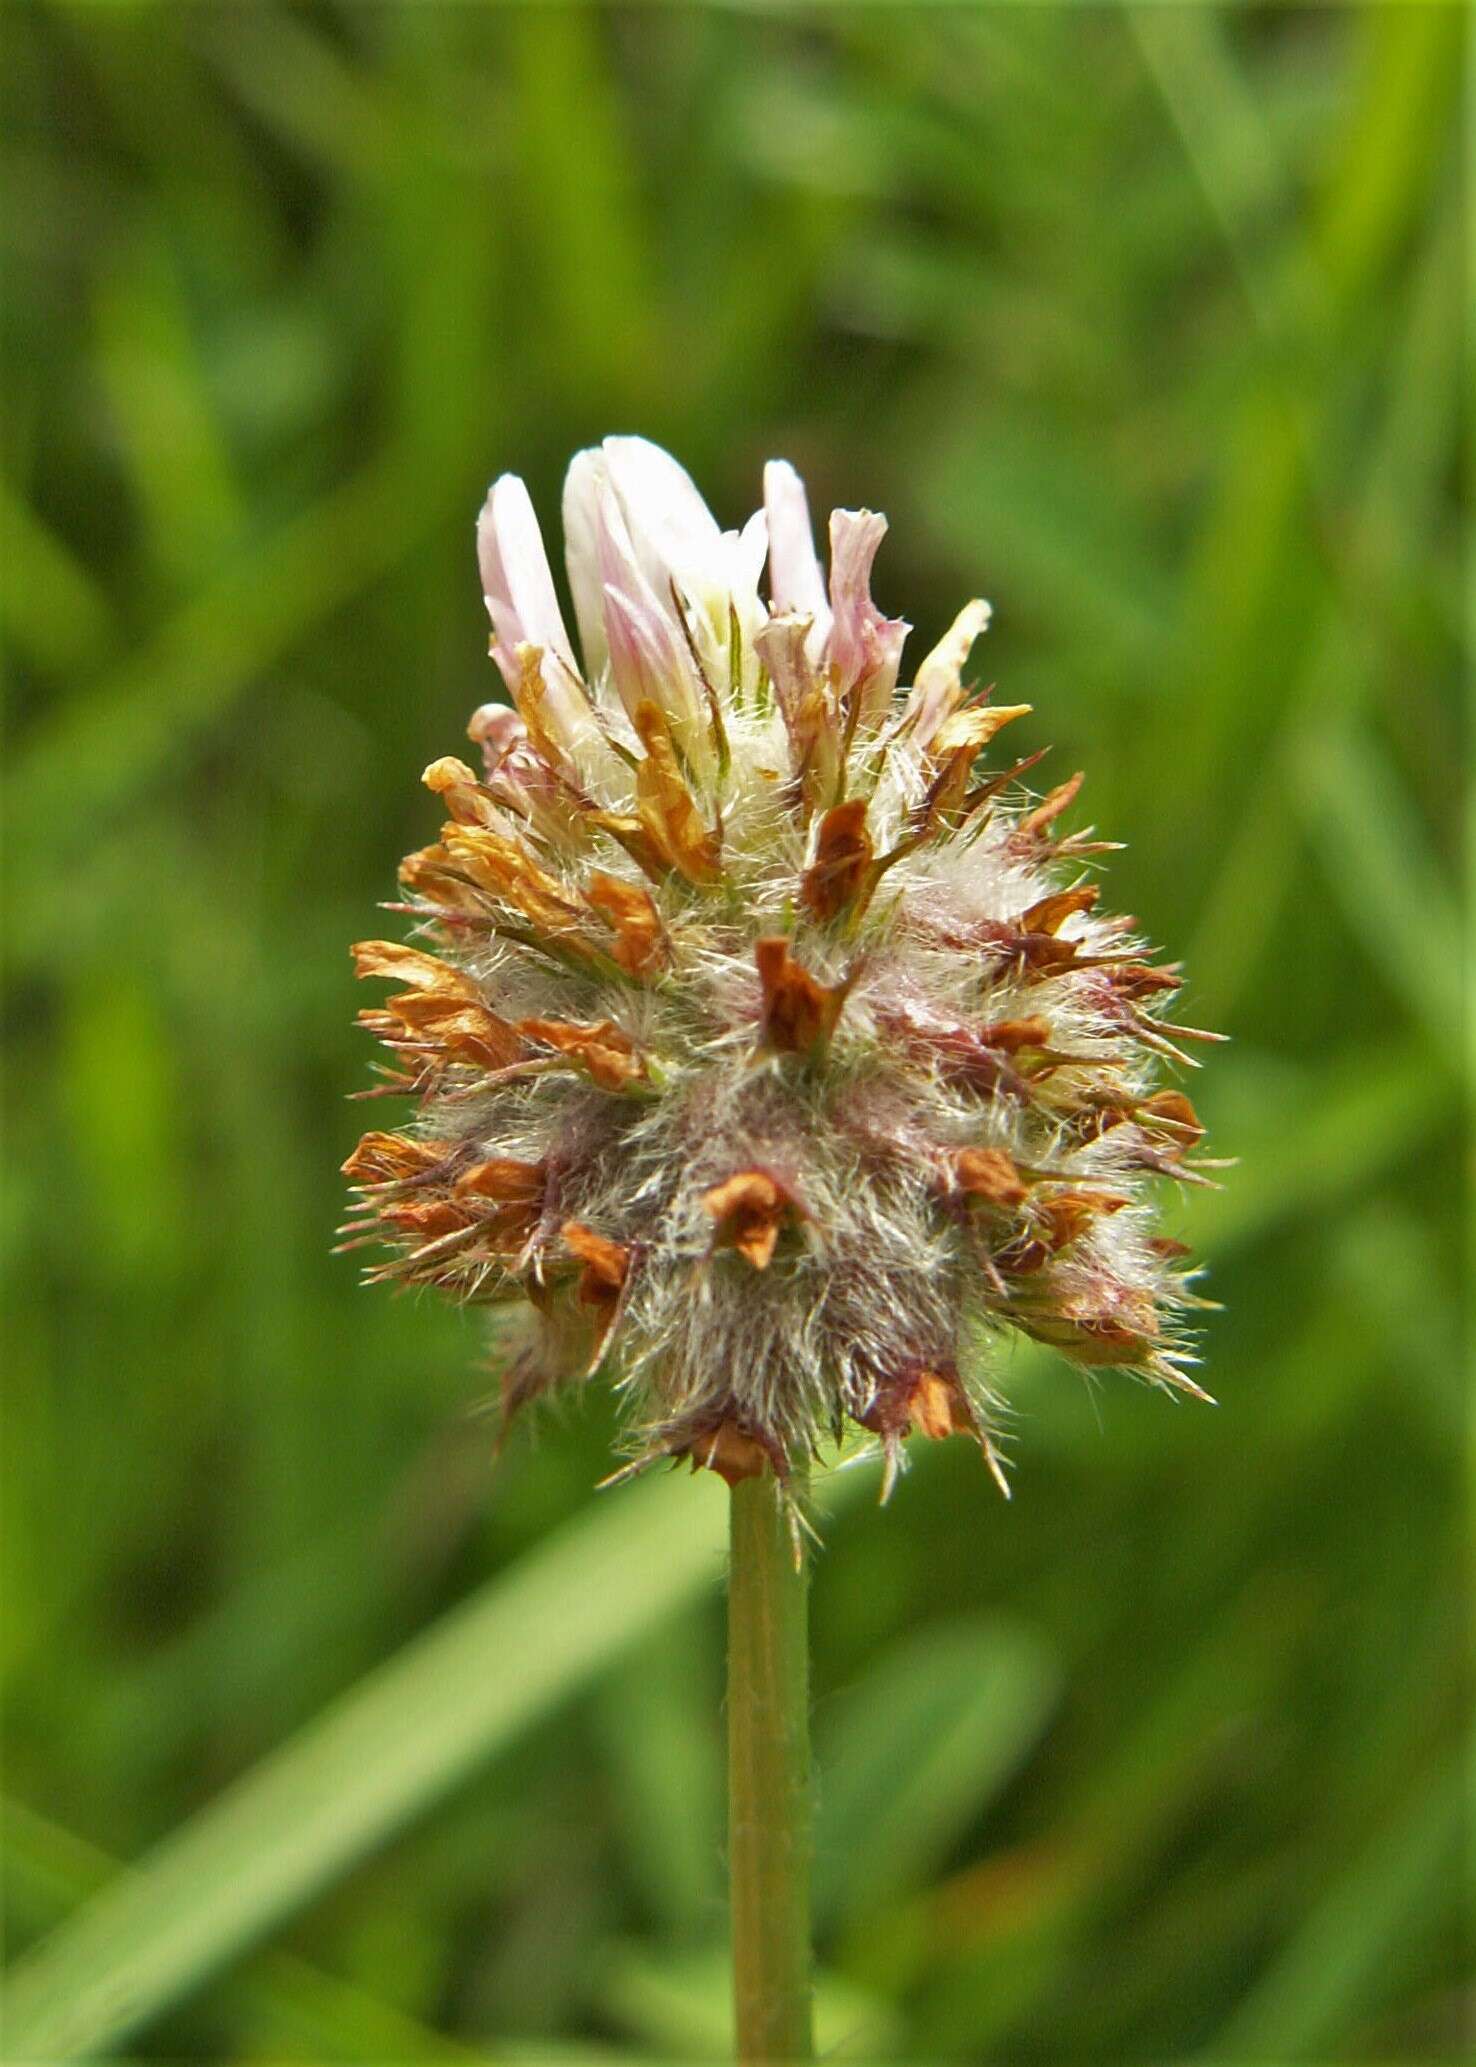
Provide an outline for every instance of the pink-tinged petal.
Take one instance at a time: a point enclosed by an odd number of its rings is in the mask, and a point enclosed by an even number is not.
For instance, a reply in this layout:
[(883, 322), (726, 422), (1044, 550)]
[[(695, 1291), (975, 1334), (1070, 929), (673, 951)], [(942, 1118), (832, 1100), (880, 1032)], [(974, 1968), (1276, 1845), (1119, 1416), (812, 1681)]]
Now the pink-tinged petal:
[(834, 616), (829, 652), (830, 663), (844, 684), (852, 683), (870, 667), (873, 655), (867, 633), (879, 616), (870, 594), (871, 569), (888, 526), (886, 516), (868, 511), (835, 510), (830, 517), (830, 593)]
[(556, 831), (568, 818), (567, 796), (561, 792), (559, 776), (534, 748), (527, 726), (519, 713), (502, 705), (485, 704), (474, 713), (467, 727), (468, 737), (481, 747), (487, 788), (498, 803), (522, 819), (531, 820)]
[(764, 471), (764, 496), (768, 530), (771, 604), (775, 612), (790, 612), (811, 618), (815, 631), (812, 652), (817, 658), (830, 631), (831, 617), (822, 572), (815, 546), (808, 503), (802, 479), (786, 460), (768, 461)]
[(649, 700), (665, 711), (670, 704), (669, 681), (673, 666), (668, 629), (646, 604), (627, 595), (611, 583), (604, 590), (605, 618), (611, 668), (621, 699), (632, 718), (641, 704)]
[(903, 646), (910, 627), (904, 620), (888, 620), (875, 608), (870, 591), (871, 568), (888, 524), (885, 517), (872, 512), (832, 511), (830, 526), (831, 557), (830, 594), (834, 619), (827, 653), (831, 672), (841, 694), (860, 693), (862, 719), (873, 724), (886, 714), (894, 690)]
[[(668, 617), (675, 656), (664, 703), (681, 738), (688, 729), (703, 736), (684, 742), (699, 761), (705, 757), (706, 720), (697, 715), (705, 695), (690, 655), (695, 646), (702, 672), (715, 687), (731, 680), (731, 625), (735, 609), (742, 643), (741, 672), (750, 686), (758, 673), (751, 641), (766, 615), (757, 590), (765, 549), (762, 517), (753, 519), (742, 533), (722, 531), (688, 474), (668, 453), (644, 438), (620, 435), (575, 458), (566, 481), (564, 515), (570, 581), (589, 671), (595, 675), (609, 658), (605, 588), (617, 588), (627, 604)], [(647, 616), (644, 650), (663, 637), (655, 617)]]
[(597, 493), (597, 550), (603, 586), (604, 625), (615, 688), (633, 722), (641, 702), (654, 701), (667, 718), (685, 750), (705, 760), (705, 728), (691, 656), (672, 602), (658, 595), (641, 569), (620, 505), (608, 481)]
[(988, 627), (992, 616), (991, 604), (982, 599), (973, 599), (960, 612), (945, 635), (920, 664), (902, 713), (898, 731), (907, 731), (920, 747), (928, 745), (945, 719), (961, 704), (963, 697), (962, 671), (973, 645)]
[(575, 457), (566, 476), (563, 513), (570, 584), (588, 669), (594, 675), (610, 664), (618, 694), (632, 716), (639, 701), (652, 695), (676, 728), (678, 737), (701, 756), (701, 744), (686, 737), (698, 726), (698, 702), (690, 655), (672, 592), (673, 583), (686, 596), (696, 567), (709, 583), (722, 544), (717, 525), (684, 469), (658, 446), (638, 437), (613, 437)]
[(485, 771), (490, 778), (507, 756), (525, 747), (528, 741), (527, 727), (518, 712), (505, 705), (488, 703), (478, 707), (467, 724), (467, 736), (482, 748)]
[(522, 479), (505, 473), (492, 485), (478, 519), (477, 543), (484, 598), (494, 629), (494, 657), (510, 688), (517, 688), (516, 650), (521, 644), (535, 644), (573, 669), (573, 652), (562, 617), (536, 514)]
[(740, 567), (733, 550), (737, 535), (723, 532), (685, 470), (659, 446), (639, 437), (610, 437), (603, 442), (609, 481), (623, 516), (633, 555), (654, 596), (684, 630), (681, 635), (684, 652), (689, 638), (701, 657), (702, 669), (713, 684), (728, 680), (731, 608), (736, 605), (741, 628), (751, 637), (760, 619), (756, 575), (744, 595)]
[(604, 626), (604, 604), (599, 545), (599, 498), (608, 474), (604, 454), (598, 447), (579, 451), (568, 466), (563, 490), (562, 515), (567, 569), (587, 678), (592, 685), (598, 681), (609, 659)]

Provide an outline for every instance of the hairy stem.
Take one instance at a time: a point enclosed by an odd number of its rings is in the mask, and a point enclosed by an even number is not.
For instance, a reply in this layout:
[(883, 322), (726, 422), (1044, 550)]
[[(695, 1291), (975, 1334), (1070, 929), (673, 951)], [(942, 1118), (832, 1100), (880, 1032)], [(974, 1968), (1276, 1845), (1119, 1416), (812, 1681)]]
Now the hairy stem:
[(796, 1564), (784, 1499), (775, 1476), (767, 1472), (738, 1481), (732, 1490), (728, 1670), (729, 1784), (729, 1857), (737, 2058), (745, 2064), (812, 2061), (810, 1882), (811, 1825), (807, 1631), (807, 1573)]

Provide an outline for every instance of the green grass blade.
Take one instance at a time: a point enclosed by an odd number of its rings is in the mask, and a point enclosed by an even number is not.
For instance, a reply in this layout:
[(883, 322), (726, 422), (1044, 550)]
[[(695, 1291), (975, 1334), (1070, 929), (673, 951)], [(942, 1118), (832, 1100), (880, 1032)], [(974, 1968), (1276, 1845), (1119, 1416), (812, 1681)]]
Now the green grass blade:
[[(221, 1984), (220, 1997), (247, 2030), (268, 2034), (295, 2062), (362, 2057), (469, 2062), (477, 2056), (355, 1985), (286, 1950), (268, 1949), (243, 1963), (240, 1972)], [(48, 1916), (95, 1893), (120, 1869), (106, 1854), (16, 1801), (0, 1799), (0, 1833), (5, 1849), (7, 1896), (18, 1916), (44, 1909)]]
[[(731, 1979), (726, 1946), (676, 1952), (655, 1952), (641, 1944), (613, 1947), (599, 1990), (599, 2003), (613, 2023), (641, 2045), (640, 2060), (665, 2059), (683, 2063), (716, 2062), (726, 2059), (731, 2043)], [(814, 2001), (817, 2052), (823, 2061), (890, 2060), (897, 2058), (898, 2032), (896, 2012), (880, 1992), (821, 1966), (815, 1972)]]
[(0, 479), (0, 545), (7, 576), (0, 588), (0, 627), (18, 651), (39, 668), (68, 671), (83, 678), (104, 660), (117, 635), (116, 620), (106, 595), (94, 572), (8, 483)]
[(5, 2034), (11, 2058), (74, 2059), (104, 2053), (245, 1949), (590, 1678), (679, 1604), (718, 1578), (726, 1532), (726, 1503), (716, 1486), (648, 1482), (600, 1503), (421, 1636), (79, 1911), (16, 1969), (8, 1994)]
[(1361, 727), (1325, 725), (1316, 739), (1307, 741), (1301, 756), (1303, 810), (1325, 854), (1327, 883), (1375, 963), (1380, 965), (1416, 1020), (1422, 1020), (1458, 1068), (1463, 1031), (1463, 946), (1461, 914), (1434, 850), (1432, 835), (1387, 761)]
[(384, 573), (437, 518), (413, 496), (406, 454), (398, 449), (372, 461), (203, 584), (168, 619), (100, 678), (54, 711), (38, 718), (6, 781), (5, 805), (16, 845), (68, 843), (85, 852), (98, 815), (126, 809), (131, 799), (224, 715), (244, 689), (317, 625)]
[(1452, 1116), (1458, 1092), (1452, 1080), (1431, 1066), (1426, 1042), (1419, 1038), (1370, 1052), (1347, 1051), (1318, 1073), (1277, 1074), (1224, 1064), (1213, 1129), (1215, 1149), (1240, 1158), (1222, 1191), (1198, 1191), (1185, 1201), (1183, 1218), (1190, 1238), (1218, 1261), (1281, 1226), (1346, 1203), (1415, 1151), (1423, 1149)]
[(990, 1621), (928, 1627), (896, 1646), (858, 1686), (838, 1718), (833, 1742), (821, 1746), (822, 1788), (815, 1881), (816, 1914), (823, 1922), (866, 1913), (910, 1891), (945, 1859), (962, 1831), (1014, 1772), (1039, 1734), (1055, 1692), (1057, 1672), (1039, 1642), (1023, 1630)]
[[(1243, 2062), (1277, 2053), (1303, 2059), (1338, 2041), (1357, 2017), (1377, 2008), (1380, 1990), (1440, 1907), (1439, 1889), (1454, 1890), (1459, 1872), (1464, 1777), (1453, 1760), (1429, 1779), (1389, 1829), (1381, 1830), (1325, 1896), (1215, 2038), (1206, 2058)], [(1447, 1891), (1446, 1901), (1453, 1925), (1454, 1902)]]

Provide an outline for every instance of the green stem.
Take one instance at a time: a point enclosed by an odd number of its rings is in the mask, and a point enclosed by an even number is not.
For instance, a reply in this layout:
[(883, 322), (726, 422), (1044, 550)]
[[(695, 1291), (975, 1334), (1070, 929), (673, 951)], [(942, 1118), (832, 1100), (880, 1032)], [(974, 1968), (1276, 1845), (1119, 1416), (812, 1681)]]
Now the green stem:
[(812, 2061), (810, 1902), (811, 1817), (808, 1694), (807, 1575), (795, 1562), (788, 1516), (777, 1479), (768, 1471), (735, 1484), (731, 1500), (731, 1554), (728, 1609), (729, 1855), (737, 2059), (744, 2064)]

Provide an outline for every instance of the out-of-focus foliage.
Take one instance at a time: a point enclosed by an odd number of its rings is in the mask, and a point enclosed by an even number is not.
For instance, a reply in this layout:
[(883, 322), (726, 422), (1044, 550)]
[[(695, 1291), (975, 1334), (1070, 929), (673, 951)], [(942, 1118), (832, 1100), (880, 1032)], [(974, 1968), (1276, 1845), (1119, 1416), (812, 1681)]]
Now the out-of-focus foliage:
[(961, 592), (995, 599), (986, 663), (1114, 837), (1113, 896), (1189, 960), (1193, 1013), (1236, 1037), (1195, 1087), (1221, 1152), (1242, 1158), (1224, 1194), (1181, 1212), (1229, 1309), (1207, 1332), (1211, 1411), (1018, 1359), (1015, 1503), (1006, 1509), (966, 1445), (936, 1447), (878, 1515), (860, 1478), (835, 1489), (815, 1590), (823, 2033), (839, 2058), (1051, 2062), (1455, 2057), (1467, 2026), (1454, 1873), (1465, 1720), (1459, 1268), (1462, 359), (1461, 8), (288, 6), (7, 7), (3, 43), (9, 1142), (4, 1664), (12, 2053), (318, 2059), (712, 2057), (724, 2044), (718, 1484), (665, 1482), (591, 1500), (610, 1437), (602, 1406), (515, 1447), (491, 1485), (475, 1329), (439, 1308), (362, 1292), (329, 1247), (366, 1072), (346, 951), (435, 817), (415, 778), (492, 689), (470, 523), (489, 474), (516, 467), (551, 514), (565, 455), (610, 428), (641, 429), (681, 453), (728, 522), (749, 513), (765, 455), (793, 456), (815, 499), (890, 511), (877, 593), (934, 639)]

